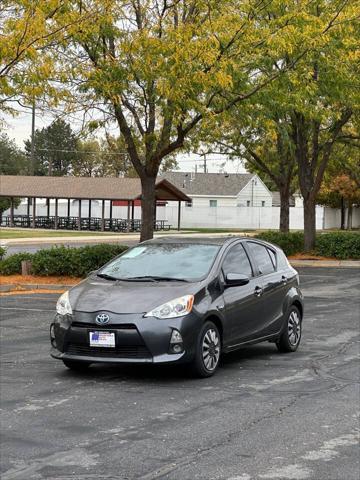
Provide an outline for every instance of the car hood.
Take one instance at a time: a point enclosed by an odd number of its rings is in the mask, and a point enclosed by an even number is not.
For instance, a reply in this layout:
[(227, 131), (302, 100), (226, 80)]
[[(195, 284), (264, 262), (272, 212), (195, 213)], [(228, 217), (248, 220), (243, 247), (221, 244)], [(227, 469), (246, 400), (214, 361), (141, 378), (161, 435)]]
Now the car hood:
[(74, 311), (89, 312), (96, 312), (102, 310), (109, 311), (115, 313), (145, 313), (166, 302), (187, 294), (194, 294), (199, 288), (199, 284), (195, 283), (175, 282), (128, 282), (122, 281), (116, 282), (92, 278), (88, 278), (71, 289), (69, 293), (71, 306)]

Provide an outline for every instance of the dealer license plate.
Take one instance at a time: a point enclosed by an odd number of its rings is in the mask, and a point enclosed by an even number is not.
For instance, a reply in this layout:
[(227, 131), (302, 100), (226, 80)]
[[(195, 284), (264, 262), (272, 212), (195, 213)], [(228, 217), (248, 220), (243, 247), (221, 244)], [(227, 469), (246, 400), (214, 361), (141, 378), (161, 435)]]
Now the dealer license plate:
[(97, 347), (115, 347), (115, 332), (95, 331), (94, 332), (90, 332), (90, 346)]

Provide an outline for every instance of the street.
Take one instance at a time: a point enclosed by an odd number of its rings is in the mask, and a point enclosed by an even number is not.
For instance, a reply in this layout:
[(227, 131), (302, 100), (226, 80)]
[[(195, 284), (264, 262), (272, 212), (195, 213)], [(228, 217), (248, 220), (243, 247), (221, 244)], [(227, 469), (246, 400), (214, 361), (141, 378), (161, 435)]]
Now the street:
[(305, 313), (302, 343), (295, 354), (279, 354), (274, 344), (265, 343), (245, 348), (223, 357), (218, 373), (212, 378), (200, 380), (191, 378), (182, 368), (110, 366), (93, 365), (87, 373), (74, 373), (49, 356), (49, 327), (58, 295), (49, 294), (1, 296), (1, 479), (51, 480), (124, 479), (159, 480), (259, 480), (264, 479), (359, 480), (360, 474), (358, 437), (359, 431), (359, 399), (360, 278), (358, 269), (299, 268), (301, 285), (305, 298)]

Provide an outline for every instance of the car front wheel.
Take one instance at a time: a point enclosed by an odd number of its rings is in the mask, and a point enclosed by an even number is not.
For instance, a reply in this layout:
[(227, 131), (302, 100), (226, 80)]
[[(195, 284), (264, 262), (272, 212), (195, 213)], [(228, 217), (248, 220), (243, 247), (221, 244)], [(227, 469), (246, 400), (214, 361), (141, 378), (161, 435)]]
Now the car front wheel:
[(218, 329), (214, 323), (208, 320), (203, 326), (199, 334), (196, 351), (195, 358), (191, 366), (194, 374), (199, 377), (204, 378), (212, 376), (215, 372), (218, 366), (221, 352), (221, 338)]
[(292, 306), (288, 312), (287, 317), (286, 325), (283, 332), (280, 337), (276, 344), (279, 351), (284, 353), (289, 352), (295, 352), (297, 349), (300, 343), (302, 331), (302, 322), (301, 315), (299, 310), (296, 306)]

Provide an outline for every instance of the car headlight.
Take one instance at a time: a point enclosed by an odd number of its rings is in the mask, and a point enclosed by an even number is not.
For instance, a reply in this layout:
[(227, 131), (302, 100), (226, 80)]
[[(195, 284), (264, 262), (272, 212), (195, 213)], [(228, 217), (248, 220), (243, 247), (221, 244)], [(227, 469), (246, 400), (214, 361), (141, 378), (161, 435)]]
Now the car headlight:
[(151, 311), (145, 314), (145, 317), (155, 317), (160, 319), (164, 319), (173, 318), (184, 316), (190, 313), (192, 309), (194, 300), (194, 295), (185, 295), (185, 296), (177, 298), (161, 305), (157, 307)]
[(63, 315), (72, 314), (72, 310), (69, 298), (69, 293), (67, 290), (65, 293), (61, 295), (57, 302), (56, 306), (56, 310), (58, 314)]

